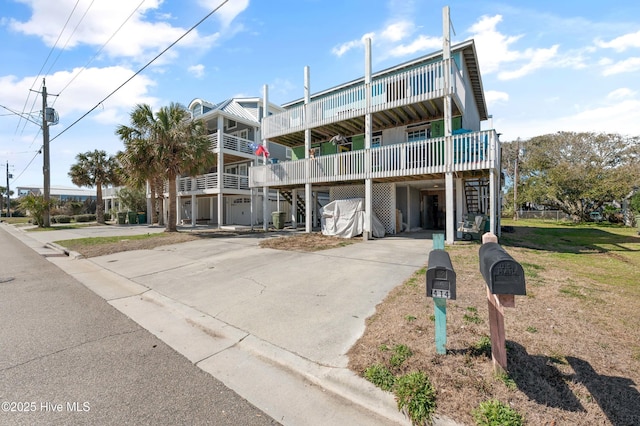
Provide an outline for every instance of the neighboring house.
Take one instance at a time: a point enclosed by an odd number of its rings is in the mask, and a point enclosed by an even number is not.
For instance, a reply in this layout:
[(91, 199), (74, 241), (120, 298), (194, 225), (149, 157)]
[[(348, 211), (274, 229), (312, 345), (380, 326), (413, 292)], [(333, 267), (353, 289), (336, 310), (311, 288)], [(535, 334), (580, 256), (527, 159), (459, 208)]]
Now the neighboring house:
[[(57, 199), (63, 202), (66, 201), (78, 201), (83, 202), (89, 200), (96, 200), (96, 189), (83, 189), (75, 187), (54, 186), (50, 186), (49, 194), (51, 198)], [(44, 188), (41, 186), (20, 186), (16, 189), (18, 197), (24, 196), (30, 193), (36, 195), (44, 195)]]
[[(206, 174), (195, 176), (182, 176), (177, 179), (177, 224), (191, 224), (202, 223), (218, 225), (252, 225), (261, 222), (263, 217), (263, 194), (258, 194), (249, 187), (248, 171), (252, 165), (264, 162), (264, 156), (256, 154), (252, 148), (253, 144), (262, 145), (261, 128), (261, 120), (264, 115), (264, 104), (262, 98), (234, 98), (214, 105), (201, 99), (194, 99), (188, 106), (193, 118), (205, 121), (210, 136), (211, 148), (217, 155), (217, 161)], [(275, 143), (267, 143), (268, 161), (284, 161), (292, 152), (286, 148)], [(269, 209), (279, 209), (275, 192), (267, 196)], [(268, 103), (268, 113), (281, 112), (282, 108)], [(169, 190), (165, 188), (165, 202)]]
[(313, 201), (316, 194), (327, 194), (329, 201), (358, 197), (365, 198), (365, 230), (371, 231), (372, 211), (384, 225), (387, 233), (394, 234), (406, 229), (444, 230), (448, 244), (454, 241), (458, 225), (468, 213), (487, 214), (490, 231), (495, 233), (499, 228), (500, 161), (501, 147), (495, 130), (481, 130), (481, 121), (491, 121), (487, 109), (474, 41), (470, 40), (450, 47), (447, 10), (443, 50), (372, 74), (370, 41), (366, 42), (365, 77), (311, 95), (309, 91), (309, 71), (305, 69), (305, 98), (283, 105), (284, 111), (266, 117), (262, 122), (262, 138), (292, 149), (291, 161), (250, 167), (249, 186), (275, 189), (294, 202), (304, 217), (307, 233), (317, 224), (317, 202)]

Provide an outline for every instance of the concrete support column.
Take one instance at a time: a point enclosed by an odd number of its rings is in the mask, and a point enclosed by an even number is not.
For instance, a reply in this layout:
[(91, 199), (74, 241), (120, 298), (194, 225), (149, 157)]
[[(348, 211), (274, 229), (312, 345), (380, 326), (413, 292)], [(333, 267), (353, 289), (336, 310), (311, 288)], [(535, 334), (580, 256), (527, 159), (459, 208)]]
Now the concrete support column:
[(223, 205), (224, 197), (222, 194), (218, 194), (217, 197), (217, 216), (218, 214), (217, 222), (217, 226), (219, 230), (224, 224), (224, 207)]

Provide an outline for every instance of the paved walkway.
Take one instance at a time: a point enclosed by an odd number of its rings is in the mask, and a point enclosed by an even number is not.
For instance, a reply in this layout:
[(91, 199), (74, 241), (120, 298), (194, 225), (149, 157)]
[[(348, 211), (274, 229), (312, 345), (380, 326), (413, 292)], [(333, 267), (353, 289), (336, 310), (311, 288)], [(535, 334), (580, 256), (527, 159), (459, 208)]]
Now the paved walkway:
[(259, 241), (275, 234), (258, 234), (205, 239), (147, 250), (120, 253), (88, 259), (54, 256), (57, 252), (44, 246), (47, 242), (90, 236), (127, 235), (163, 231), (159, 228), (143, 226), (104, 226), (79, 229), (28, 233), (4, 226), (12, 233), (56, 264), (189, 359), (283, 424), (409, 424), (408, 420), (398, 412), (391, 394), (382, 391), (347, 369), (347, 351), (363, 333), (366, 319), (389, 292), (426, 264), (431, 245), (430, 233), (415, 233), (400, 237), (389, 237), (313, 253), (283, 251), (259, 248)]

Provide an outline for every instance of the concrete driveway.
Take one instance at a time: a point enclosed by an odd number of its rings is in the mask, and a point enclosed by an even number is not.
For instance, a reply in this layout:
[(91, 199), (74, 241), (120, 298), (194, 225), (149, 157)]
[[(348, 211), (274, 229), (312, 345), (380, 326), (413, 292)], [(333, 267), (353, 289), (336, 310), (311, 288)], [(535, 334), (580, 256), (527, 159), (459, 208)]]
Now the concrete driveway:
[[(432, 243), (430, 233), (413, 233), (400, 237), (392, 236), (313, 253), (284, 251), (259, 248), (260, 239), (278, 235), (271, 233), (210, 238), (146, 250), (124, 252), (88, 259), (73, 259), (66, 257), (50, 257), (51, 261), (107, 300), (115, 307), (283, 424), (409, 424), (397, 410), (392, 395), (377, 388), (348, 370), (346, 353), (363, 333), (366, 320), (389, 292), (426, 264)], [(138, 226), (126, 227), (108, 226), (34, 233), (13, 232), (33, 247), (54, 240), (105, 235), (127, 235), (150, 232), (162, 232), (161, 228)], [(441, 419), (435, 424), (450, 424)]]

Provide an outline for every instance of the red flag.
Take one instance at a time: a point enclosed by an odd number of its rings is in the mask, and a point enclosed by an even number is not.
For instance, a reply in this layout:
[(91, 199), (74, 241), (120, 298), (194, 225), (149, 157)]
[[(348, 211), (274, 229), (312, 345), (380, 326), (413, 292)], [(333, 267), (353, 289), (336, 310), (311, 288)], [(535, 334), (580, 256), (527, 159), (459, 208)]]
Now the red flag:
[(263, 154), (267, 157), (269, 157), (269, 153), (266, 147), (262, 145), (259, 145), (255, 151), (256, 155), (263, 155)]

